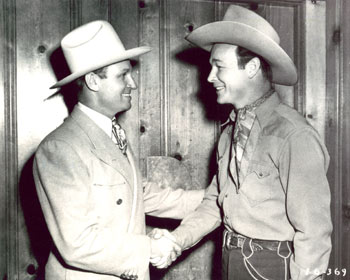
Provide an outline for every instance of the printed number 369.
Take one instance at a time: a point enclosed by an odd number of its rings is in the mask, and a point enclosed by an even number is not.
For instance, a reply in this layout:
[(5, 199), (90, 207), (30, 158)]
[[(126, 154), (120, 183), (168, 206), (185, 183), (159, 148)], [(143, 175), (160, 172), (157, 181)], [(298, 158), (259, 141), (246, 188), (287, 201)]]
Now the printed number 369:
[(327, 271), (327, 275), (331, 275), (333, 274), (339, 276), (339, 275), (344, 276), (345, 276), (347, 271), (346, 268), (344, 268), (340, 270), (337, 268), (336, 268), (333, 270), (332, 268), (328, 268)]

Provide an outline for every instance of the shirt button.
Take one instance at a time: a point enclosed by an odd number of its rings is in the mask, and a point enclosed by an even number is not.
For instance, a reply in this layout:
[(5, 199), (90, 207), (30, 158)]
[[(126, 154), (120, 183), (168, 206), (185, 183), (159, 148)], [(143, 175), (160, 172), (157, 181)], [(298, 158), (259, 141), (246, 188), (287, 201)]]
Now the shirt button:
[(121, 203), (123, 202), (122, 199), (118, 199), (116, 202), (117, 205), (123, 204)]
[(226, 199), (228, 196), (228, 194), (226, 194), (225, 197)]

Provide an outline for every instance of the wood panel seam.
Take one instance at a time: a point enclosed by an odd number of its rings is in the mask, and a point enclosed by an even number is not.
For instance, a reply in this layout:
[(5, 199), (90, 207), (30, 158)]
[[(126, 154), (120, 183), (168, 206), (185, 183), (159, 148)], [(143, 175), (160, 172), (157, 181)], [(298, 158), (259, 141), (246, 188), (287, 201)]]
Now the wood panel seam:
[(18, 157), (17, 115), (17, 88), (16, 84), (17, 80), (17, 59), (16, 52), (17, 48), (16, 35), (16, 2), (11, 0), (4, 0), (3, 5), (4, 14), (3, 21), (5, 42), (4, 43), (4, 63), (3, 67), (4, 71), (4, 98), (5, 142), (5, 171), (6, 205), (7, 203), (6, 212), (7, 252), (6, 260), (7, 262), (7, 279), (18, 279), (18, 273), (19, 255), (17, 242), (18, 238)]

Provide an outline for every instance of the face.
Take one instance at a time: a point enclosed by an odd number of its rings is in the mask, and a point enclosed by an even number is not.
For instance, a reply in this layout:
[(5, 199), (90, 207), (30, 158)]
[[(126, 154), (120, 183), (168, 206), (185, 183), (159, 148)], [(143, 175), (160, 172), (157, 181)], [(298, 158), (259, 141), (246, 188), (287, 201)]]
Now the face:
[(208, 81), (216, 88), (217, 98), (217, 102), (220, 104), (233, 104), (237, 108), (244, 107), (246, 102), (246, 89), (249, 79), (247, 75), (247, 70), (238, 68), (238, 64), (236, 50), (237, 46), (228, 44), (215, 44), (212, 49), (210, 60), (212, 67), (211, 71), (208, 77)]
[(99, 87), (97, 95), (97, 100), (100, 112), (107, 116), (112, 118), (116, 114), (123, 111), (129, 110), (131, 107), (131, 90), (138, 88), (131, 74), (132, 68), (130, 62), (127, 60), (112, 65), (107, 68), (106, 74), (107, 78), (97, 78), (98, 80)]

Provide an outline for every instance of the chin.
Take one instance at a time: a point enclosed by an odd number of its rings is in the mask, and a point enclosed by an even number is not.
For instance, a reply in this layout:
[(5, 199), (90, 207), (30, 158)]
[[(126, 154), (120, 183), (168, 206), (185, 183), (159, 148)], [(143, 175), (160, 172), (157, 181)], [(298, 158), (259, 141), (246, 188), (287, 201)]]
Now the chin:
[(226, 104), (232, 103), (227, 101), (227, 100), (224, 99), (226, 98), (220, 97), (217, 98), (217, 103), (219, 104), (223, 104), (221, 105)]
[(132, 105), (131, 107), (131, 103), (129, 106), (124, 106), (123, 108), (119, 108), (119, 109), (116, 114), (118, 114), (129, 110), (130, 108), (131, 110)]

